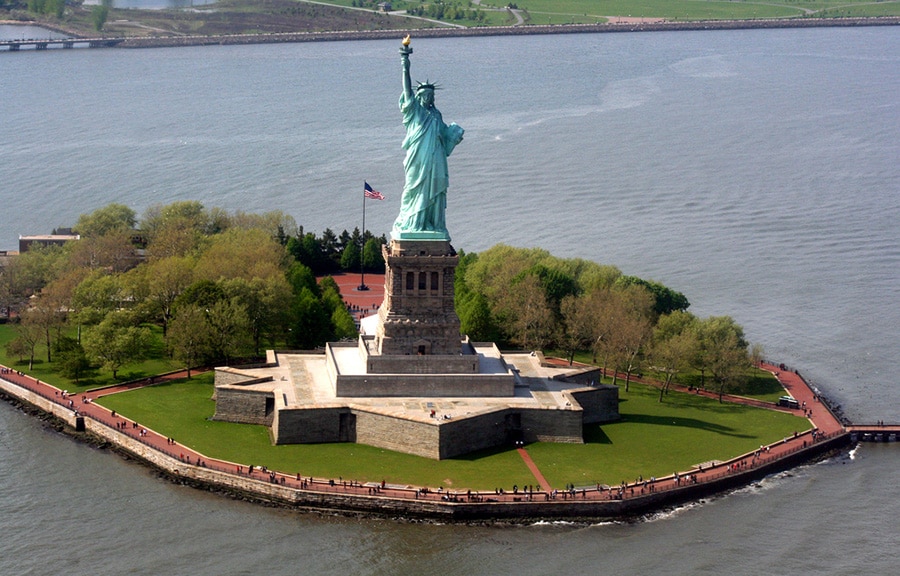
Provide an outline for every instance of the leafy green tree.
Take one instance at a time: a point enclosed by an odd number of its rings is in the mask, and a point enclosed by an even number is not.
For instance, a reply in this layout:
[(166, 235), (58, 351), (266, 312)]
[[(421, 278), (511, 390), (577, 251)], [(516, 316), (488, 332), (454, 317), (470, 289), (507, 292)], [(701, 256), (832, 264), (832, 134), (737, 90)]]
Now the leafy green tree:
[(117, 273), (125, 271), (137, 264), (136, 251), (132, 239), (133, 233), (123, 228), (119, 228), (100, 234), (88, 236), (77, 242), (69, 243), (66, 247), (68, 263), (68, 267), (80, 267), (94, 269), (105, 269)]
[(83, 237), (95, 237), (102, 236), (115, 231), (132, 231), (137, 221), (135, 211), (124, 205), (116, 203), (112, 203), (89, 214), (82, 214), (73, 229)]
[(294, 294), (299, 295), (305, 288), (309, 290), (318, 298), (321, 294), (320, 289), (313, 271), (307, 266), (299, 262), (295, 262), (289, 268), (286, 276)]
[(697, 354), (697, 350), (700, 345), (697, 328), (698, 319), (688, 312), (682, 311), (674, 311), (659, 318), (653, 330), (651, 341), (650, 356), (653, 367), (660, 375), (662, 383), (658, 402), (662, 402), (664, 394), (667, 394), (671, 383), (678, 374), (682, 373), (690, 366), (690, 362)]
[(207, 321), (210, 327), (210, 346), (214, 359), (223, 359), (226, 365), (231, 359), (241, 356), (249, 352), (250, 343), (249, 332), (249, 322), (246, 310), (238, 298), (222, 299), (206, 310)]
[(461, 332), (468, 335), (473, 341), (494, 342), (504, 343), (506, 338), (495, 322), (486, 298), (481, 293), (471, 292), (465, 297), (456, 296), (456, 310), (460, 320)]
[(154, 205), (145, 210), (141, 222), (142, 231), (147, 241), (147, 253), (152, 258), (164, 258), (174, 256), (189, 256), (195, 254), (204, 238), (209, 235), (227, 228), (227, 219), (218, 212), (214, 215), (207, 211), (199, 201), (180, 201), (167, 205)]
[(103, 31), (103, 27), (106, 26), (106, 22), (109, 18), (109, 6), (105, 6), (101, 4), (92, 8), (91, 9), (91, 19), (94, 24), (94, 29), (98, 32)]
[(358, 246), (352, 242), (345, 246), (341, 255), (340, 264), (341, 262), (341, 269), (347, 271), (356, 271), (360, 269), (361, 257), (360, 250)]
[(221, 286), (212, 280), (199, 280), (189, 285), (174, 301), (174, 307), (176, 310), (181, 307), (189, 305), (194, 305), (204, 309), (212, 306), (227, 297), (225, 292)]
[(333, 311), (331, 317), (331, 323), (333, 327), (334, 338), (338, 340), (353, 339), (357, 337), (359, 333), (353, 318), (351, 314), (344, 308), (338, 308)]
[(328, 311), (320, 299), (315, 296), (312, 291), (304, 287), (299, 295), (295, 298), (292, 308), (292, 316), (293, 320), (288, 337), (288, 344), (295, 349), (313, 349), (334, 338), (334, 334), (331, 328), (330, 316)]
[(79, 283), (75, 289), (72, 297), (71, 308), (74, 312), (73, 320), (79, 324), (86, 325), (95, 325), (99, 323), (111, 312), (120, 308), (123, 298), (120, 283), (120, 277), (100, 270), (94, 272)]
[(190, 257), (176, 256), (170, 256), (165, 258), (156, 259), (146, 263), (131, 273), (127, 281), (130, 286), (132, 294), (146, 312), (146, 316), (161, 324), (165, 337), (175, 311), (176, 301), (192, 284), (194, 262)]
[(703, 319), (698, 325), (699, 347), (700, 353), (697, 357), (702, 364), (702, 369), (709, 372), (719, 396), (720, 403), (726, 391), (737, 386), (746, 375), (746, 370), (750, 363), (748, 352), (748, 344), (744, 338), (743, 330), (730, 316), (720, 316)]
[(232, 228), (208, 238), (207, 246), (198, 257), (194, 270), (194, 278), (215, 281), (233, 278), (243, 278), (247, 280), (282, 276), (286, 257), (285, 251), (274, 238), (262, 230), (254, 228), (247, 229)]
[(81, 344), (73, 338), (63, 337), (56, 344), (56, 362), (57, 369), (60, 375), (71, 380), (77, 384), (83, 378), (90, 375), (93, 368)]
[(113, 378), (117, 379), (118, 371), (126, 364), (141, 360), (146, 356), (151, 340), (151, 331), (147, 328), (133, 325), (133, 316), (127, 311), (115, 311), (108, 314), (106, 318), (97, 325), (85, 330), (82, 339), (82, 344), (88, 357), (106, 369), (111, 371)]
[(19, 254), (7, 265), (2, 268), (3, 288), (4, 297), (9, 305), (22, 302), (38, 292), (63, 272), (67, 265), (67, 255), (62, 246), (45, 246), (33, 245), (25, 252)]
[(195, 305), (188, 305), (179, 309), (171, 322), (167, 340), (170, 351), (174, 359), (184, 364), (186, 368), (188, 378), (191, 378), (191, 369), (200, 365), (213, 356), (212, 347), (212, 328), (207, 318), (206, 311)]
[(673, 290), (657, 282), (645, 280), (632, 276), (622, 276), (616, 280), (616, 286), (623, 287), (635, 285), (640, 286), (648, 290), (654, 297), (654, 310), (657, 315), (667, 314), (676, 311), (686, 311), (690, 305), (689, 301), (684, 294)]
[(571, 294), (564, 297), (560, 304), (560, 311), (562, 322), (562, 336), (560, 341), (567, 353), (567, 357), (570, 365), (573, 363), (575, 351), (589, 349), (592, 343), (593, 332), (592, 328), (594, 319), (591, 317), (589, 308), (590, 302), (587, 297)]
[(314, 274), (322, 274), (330, 272), (334, 269), (332, 262), (323, 249), (322, 243), (313, 233), (306, 233), (301, 236), (293, 237), (289, 239), (286, 247), (289, 253), (299, 262), (311, 269)]
[(355, 323), (352, 316), (348, 311), (347, 306), (342, 297), (338, 286), (333, 277), (329, 276), (322, 279), (319, 286), (322, 293), (321, 300), (326, 312), (330, 318), (331, 331), (335, 339), (350, 339), (355, 338), (358, 334)]
[(385, 243), (382, 239), (376, 238), (368, 238), (365, 243), (362, 256), (362, 262), (364, 270), (376, 273), (385, 273), (385, 262), (382, 253), (382, 247)]
[(223, 281), (222, 286), (228, 298), (236, 298), (245, 311), (247, 319), (247, 326), (255, 355), (260, 355), (262, 342), (265, 337), (274, 344), (277, 339), (282, 338), (289, 324), (288, 319), (292, 294), (290, 285), (284, 277), (278, 276), (270, 278), (254, 278), (250, 281), (240, 278)]

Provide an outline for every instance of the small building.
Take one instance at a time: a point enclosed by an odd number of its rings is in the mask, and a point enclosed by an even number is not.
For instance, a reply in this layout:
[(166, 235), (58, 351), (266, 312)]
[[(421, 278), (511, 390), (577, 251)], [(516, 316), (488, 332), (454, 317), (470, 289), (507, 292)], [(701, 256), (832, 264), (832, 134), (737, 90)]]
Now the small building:
[(382, 12), (390, 12), (392, 9), (392, 4), (389, 2), (381, 2), (377, 4), (377, 8)]
[(24, 253), (28, 251), (30, 247), (35, 245), (42, 246), (62, 246), (68, 242), (80, 240), (80, 235), (76, 234), (51, 234), (47, 235), (19, 235), (19, 252)]

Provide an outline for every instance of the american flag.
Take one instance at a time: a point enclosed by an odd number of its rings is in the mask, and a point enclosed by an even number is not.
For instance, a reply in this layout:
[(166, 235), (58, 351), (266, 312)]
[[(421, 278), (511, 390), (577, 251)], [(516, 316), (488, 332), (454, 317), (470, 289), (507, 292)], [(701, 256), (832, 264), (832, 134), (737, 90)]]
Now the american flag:
[(372, 189), (373, 188), (366, 181), (364, 184), (364, 194), (366, 198), (374, 199), (379, 200), (384, 200), (385, 196), (381, 193)]

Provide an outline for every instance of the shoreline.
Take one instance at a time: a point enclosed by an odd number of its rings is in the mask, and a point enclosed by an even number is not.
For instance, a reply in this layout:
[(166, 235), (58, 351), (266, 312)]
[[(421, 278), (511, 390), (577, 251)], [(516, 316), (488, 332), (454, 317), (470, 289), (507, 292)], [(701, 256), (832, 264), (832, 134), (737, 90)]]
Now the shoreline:
[(779, 28), (846, 27), (900, 25), (900, 17), (878, 17), (874, 18), (819, 18), (756, 20), (693, 21), (689, 22), (658, 21), (593, 24), (530, 25), (520, 26), (457, 28), (407, 28), (392, 30), (319, 32), (247, 35), (139, 38), (127, 38), (115, 46), (121, 48), (141, 48), (282, 43), (395, 39), (411, 31), (418, 38), (435, 38), (563, 34), (719, 30), (737, 30)]
[[(453, 28), (402, 28), (385, 30), (309, 32), (207, 36), (111, 37), (102, 36), (93, 39), (108, 41), (109, 45), (95, 47), (139, 48), (154, 48), (222, 45), (235, 45), (395, 39), (412, 32), (417, 38), (434, 38), (601, 33), (688, 31), (719, 30), (786, 29), (832, 27), (888, 26), (900, 25), (900, 16), (859, 18), (806, 18), (690, 21), (672, 21), (649, 19), (640, 21), (621, 19), (600, 24), (572, 24)], [(15, 21), (8, 24), (36, 26), (71, 35), (74, 41), (87, 38), (49, 24)]]
[[(84, 443), (111, 450), (126, 458), (134, 458), (169, 481), (255, 503), (308, 512), (376, 517), (404, 521), (450, 522), (468, 524), (518, 524), (545, 521), (597, 522), (634, 520), (657, 511), (719, 495), (846, 448), (852, 443), (851, 433), (844, 427), (831, 423), (734, 458), (657, 479), (618, 486), (577, 487), (569, 491), (500, 492), (435, 491), (408, 485), (390, 485), (296, 476), (263, 469), (249, 470), (245, 465), (211, 459), (88, 401), (84, 403), (83, 394), (65, 396), (63, 391), (12, 370), (0, 376), (0, 397), (28, 413), (49, 421), (53, 428)], [(834, 416), (823, 402), (823, 417)], [(77, 409), (70, 407), (76, 399), (80, 400)]]

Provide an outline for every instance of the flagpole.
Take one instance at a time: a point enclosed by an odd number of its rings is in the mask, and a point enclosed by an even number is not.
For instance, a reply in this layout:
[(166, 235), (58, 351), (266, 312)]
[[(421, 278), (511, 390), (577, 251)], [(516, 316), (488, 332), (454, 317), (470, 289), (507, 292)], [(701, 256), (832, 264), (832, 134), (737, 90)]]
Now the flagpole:
[(364, 246), (365, 224), (365, 217), (366, 199), (365, 188), (364, 186), (363, 203), (362, 232), (360, 236), (360, 250), (359, 254), (360, 258), (361, 282), (357, 289), (360, 291), (365, 291), (369, 290), (364, 281), (364, 267), (363, 254)]

